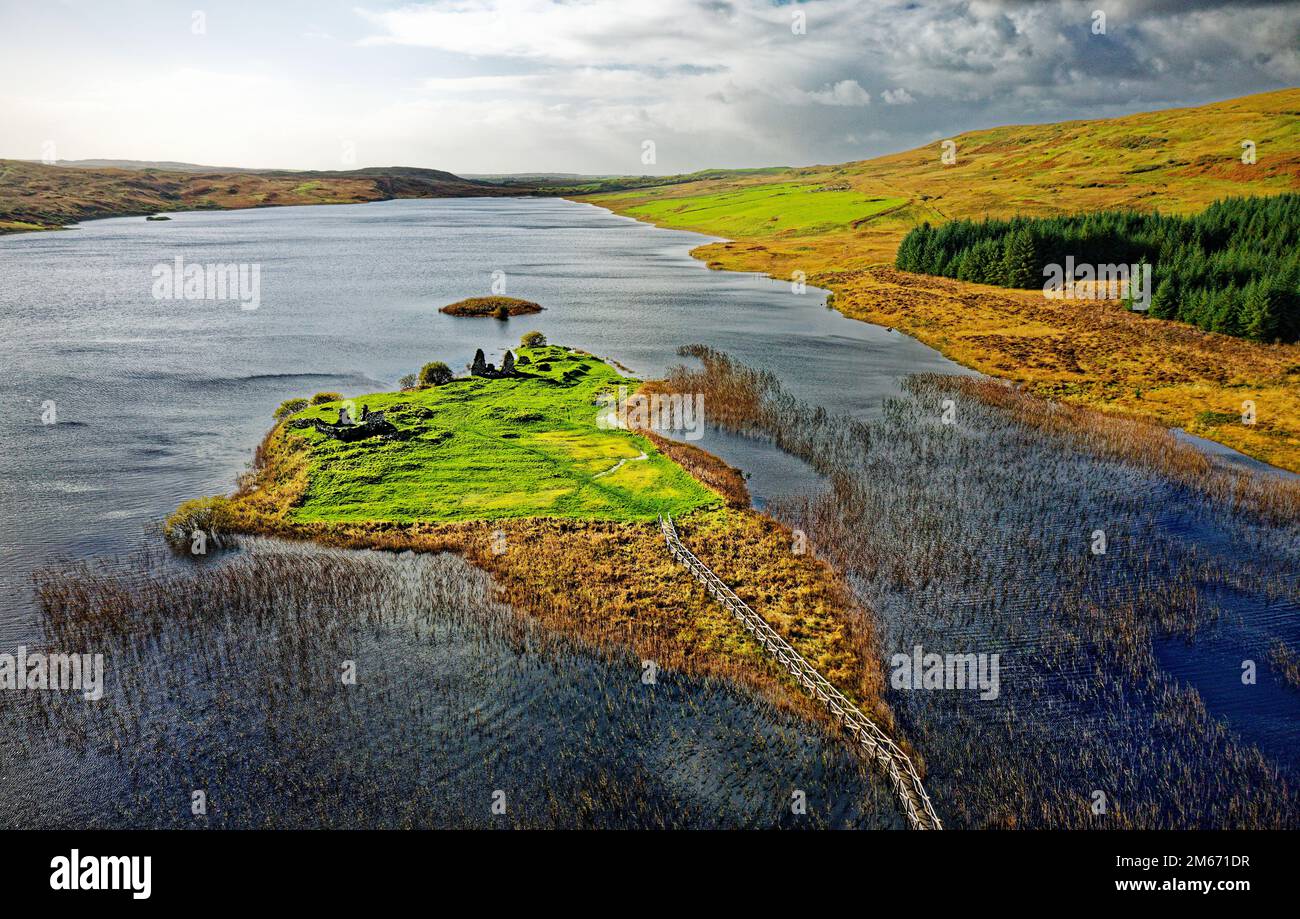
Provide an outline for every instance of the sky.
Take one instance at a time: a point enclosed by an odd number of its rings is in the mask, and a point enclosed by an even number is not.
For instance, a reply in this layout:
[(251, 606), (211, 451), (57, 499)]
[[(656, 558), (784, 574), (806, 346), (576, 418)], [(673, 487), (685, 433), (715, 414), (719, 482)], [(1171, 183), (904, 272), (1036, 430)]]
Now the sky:
[(1295, 3), (1197, 0), (935, 0), (929, 3), (882, 0), (434, 0), (425, 3), (321, 0), (91, 0), (0, 0), (0, 157), (35, 159), (124, 158), (263, 168), (338, 169), (406, 164), (465, 173), (667, 174), (704, 168), (837, 163), (904, 150), (967, 130), (1004, 124), (1102, 117), (1201, 103), (1300, 84), (1300, 8)]

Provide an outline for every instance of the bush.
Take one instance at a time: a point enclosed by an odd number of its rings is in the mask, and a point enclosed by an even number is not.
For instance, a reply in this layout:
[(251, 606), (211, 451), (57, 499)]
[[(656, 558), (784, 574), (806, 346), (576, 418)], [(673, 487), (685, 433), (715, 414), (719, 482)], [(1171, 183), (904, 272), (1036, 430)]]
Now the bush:
[(455, 377), (446, 362), (436, 361), (425, 364), (421, 369), (419, 379), (421, 385), (430, 386), (439, 386), (451, 381)]
[(552, 368), (550, 363), (546, 362), (542, 362), (537, 365), (537, 369), (541, 371), (550, 371)]
[(520, 346), (524, 348), (533, 348), (542, 347), (547, 345), (547, 341), (544, 335), (539, 331), (531, 331), (524, 334), (520, 340)]
[(310, 403), (313, 406), (331, 402), (339, 401), (343, 398), (341, 394), (334, 392), (318, 392), (311, 398)]
[(494, 318), (504, 321), (509, 319), (510, 313), (506, 306), (502, 305), (497, 307), (493, 313)]
[[(187, 554), (209, 554), (221, 547), (221, 531), (228, 531), (231, 518), (228, 498), (221, 495), (192, 499), (183, 503), (164, 521), (163, 534), (168, 545), (176, 552)], [(196, 545), (202, 545), (206, 552), (201, 553), (193, 551)], [(203, 534), (203, 540), (195, 540), (198, 532)]]
[(299, 412), (308, 407), (308, 400), (301, 398), (295, 398), (284, 401), (276, 410), (273, 416), (278, 420), (282, 420), (290, 416)]
[(419, 383), (418, 375), (414, 373), (410, 373), (401, 377), (399, 381), (399, 388), (404, 391), (416, 388)]

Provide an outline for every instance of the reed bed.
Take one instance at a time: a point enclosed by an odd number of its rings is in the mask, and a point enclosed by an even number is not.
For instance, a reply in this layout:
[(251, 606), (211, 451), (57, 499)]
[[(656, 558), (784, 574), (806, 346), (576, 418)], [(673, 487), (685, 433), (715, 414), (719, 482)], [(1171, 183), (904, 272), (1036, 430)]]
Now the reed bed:
[[(336, 524), (294, 521), (292, 511), (309, 484), (300, 453), (287, 444), (282, 424), (268, 432), (232, 498), (197, 498), (182, 505), (163, 528), (173, 545), (186, 549), (185, 535), (196, 528), (312, 542), (325, 547), (457, 553), (495, 578), (505, 602), (550, 628), (574, 636), (593, 646), (620, 649), (694, 675), (729, 680), (828, 727), (835, 723), (666, 552), (656, 524), (538, 518), (404, 524), (390, 521)], [(772, 517), (750, 511), (742, 474), (705, 451), (652, 434), (671, 457), (724, 497), (727, 508), (692, 512), (682, 524), (698, 554), (748, 602), (756, 603), (792, 644), (861, 707), (887, 723), (892, 716), (881, 701), (879, 672), (867, 663), (879, 657), (870, 619), (829, 564), (812, 556), (791, 554), (792, 533)]]
[[(24, 694), (0, 710), (0, 725), (24, 747), (14, 766), (0, 774), (0, 826), (151, 827), (383, 827), (532, 828), (895, 827), (902, 824), (889, 792), (878, 790), (845, 744), (786, 709), (720, 679), (692, 676), (661, 664), (648, 685), (641, 659), (609, 647), (597, 648), (544, 627), (501, 601), (502, 589), (455, 554), (354, 551), (244, 537), (241, 549), (200, 570), (177, 575), (144, 558), (129, 578), (85, 564), (39, 572), (36, 584), (49, 646), (104, 653), (108, 678), (105, 699), (93, 704), (74, 694)], [(807, 815), (795, 815), (789, 806), (795, 788), (807, 792)], [(207, 814), (192, 813), (193, 790), (207, 795)], [(355, 686), (341, 679), (344, 661), (356, 662)], [(505, 792), (506, 813), (491, 813), (496, 790)]]
[[(675, 391), (704, 393), (712, 419), (731, 431), (763, 437), (810, 463), (829, 480), (826, 493), (773, 502), (772, 514), (807, 533), (818, 553), (845, 575), (860, 605), (877, 617), (882, 671), (892, 655), (913, 650), (1001, 654), (1001, 694), (987, 702), (970, 692), (887, 689), (884, 696), (927, 766), (927, 787), (947, 825), (961, 827), (1295, 827), (1300, 820), (1293, 765), (1269, 759), (1208, 714), (1197, 692), (1165, 677), (1154, 657), (1156, 639), (1195, 641), (1202, 630), (1229, 626), (1235, 611), (1214, 599), (1223, 586), (1259, 598), (1295, 601), (1300, 595), (1300, 486), (1290, 481), (1223, 470), (1154, 425), (1058, 405), (991, 380), (932, 376), (910, 377), (876, 422), (833, 417), (792, 397), (775, 378), (705, 347), (685, 349), (702, 367), (673, 369), (665, 385)], [(1093, 551), (1099, 529), (1107, 540), (1104, 555)], [(1260, 678), (1283, 680), (1281, 669), (1272, 666)], [(1094, 813), (1097, 792), (1104, 794), (1105, 814)]]

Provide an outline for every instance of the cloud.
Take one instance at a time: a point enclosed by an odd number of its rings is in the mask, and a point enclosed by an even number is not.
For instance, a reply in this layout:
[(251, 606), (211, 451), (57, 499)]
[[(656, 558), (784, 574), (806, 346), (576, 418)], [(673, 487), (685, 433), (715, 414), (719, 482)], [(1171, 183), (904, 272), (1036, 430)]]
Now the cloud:
[[(881, 138), (876, 153), (921, 142), (927, 137), (996, 123), (1094, 116), (1221, 98), (1300, 81), (1300, 21), (1281, 3), (1257, 2), (1245, 17), (1231, 3), (1115, 0), (1107, 5), (1107, 33), (1093, 34), (1093, 2), (1024, 3), (1017, 0), (940, 0), (925, 4), (887, 0), (809, 0), (793, 8), (756, 0), (660, 0), (653, 4), (629, 4), (615, 0), (461, 0), (362, 13), (374, 30), (365, 43), (429, 48), (510, 74), (427, 84), (441, 92), (472, 94), (514, 106), (531, 97), (544, 106), (562, 100), (584, 108), (590, 130), (707, 133), (710, 144), (684, 136), (679, 141), (703, 148), (734, 139), (748, 166), (759, 149), (785, 151), (778, 162), (825, 161), (864, 153), (847, 147), (845, 138)], [(665, 169), (703, 166), (699, 152), (682, 162), (660, 156)], [(790, 27), (795, 11), (806, 16), (806, 35)], [(565, 122), (581, 131), (582, 115), (565, 110)], [(888, 108), (869, 107), (874, 92)], [(926, 106), (908, 109), (920, 94)]]
[[(126, 21), (93, 7), (28, 5), (10, 15), (0, 36), (0, 122), (5, 125), (2, 154), (35, 156), (46, 138), (55, 138), (64, 157), (114, 155), (241, 164), (337, 168), (340, 138), (356, 143), (358, 163), (409, 163), (470, 172), (529, 171), (642, 172), (641, 143), (656, 141), (659, 173), (716, 165), (748, 166), (843, 161), (899, 150), (970, 129), (998, 124), (1097, 117), (1203, 102), (1300, 83), (1300, 19), (1288, 3), (1199, 0), (1106, 0), (1106, 33), (1092, 31), (1095, 0), (809, 0), (791, 5), (762, 0), (441, 0), (403, 5), (373, 0), (316, 0), (310, 20), (246, 0), (237, 31), (215, 15), (202, 39), (189, 34), (189, 17), (138, 16)], [(26, 79), (49, 59), (77, 59), (79, 68)], [(807, 30), (791, 28), (802, 13)]]
[(833, 85), (827, 84), (822, 90), (804, 93), (804, 98), (819, 104), (837, 106), (865, 106), (870, 104), (871, 99), (869, 94), (860, 86), (856, 80), (843, 80)]

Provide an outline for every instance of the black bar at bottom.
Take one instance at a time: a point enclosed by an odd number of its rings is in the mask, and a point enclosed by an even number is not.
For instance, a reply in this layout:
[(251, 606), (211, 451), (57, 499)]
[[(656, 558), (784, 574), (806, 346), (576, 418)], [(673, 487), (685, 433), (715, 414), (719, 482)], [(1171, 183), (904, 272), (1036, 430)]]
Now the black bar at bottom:
[[(541, 900), (582, 898), (595, 907), (608, 895), (612, 906), (655, 908), (704, 885), (715, 895), (775, 903), (844, 896), (841, 880), (861, 886), (862, 903), (896, 898), (919, 908), (978, 895), (984, 903), (1037, 905), (1096, 901), (1185, 904), (1194, 899), (1226, 908), (1261, 893), (1277, 898), (1295, 892), (1291, 834), (1250, 832), (1003, 833), (947, 831), (940, 833), (487, 833), (313, 832), (60, 832), (0, 833), (0, 883), (9, 906), (36, 899), (87, 906), (95, 902), (186, 904), (220, 907), (279, 903), (336, 907), (413, 899), (415, 903), (444, 903), (448, 892), (466, 905), (498, 905), (518, 898), (523, 905), (541, 909)], [(148, 897), (143, 899), (143, 868), (123, 877), (118, 890), (54, 889), (51, 880), (71, 887), (58, 869), (74, 852), (92, 883), (102, 877), (100, 857), (148, 856)]]

